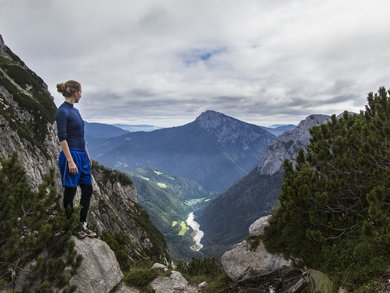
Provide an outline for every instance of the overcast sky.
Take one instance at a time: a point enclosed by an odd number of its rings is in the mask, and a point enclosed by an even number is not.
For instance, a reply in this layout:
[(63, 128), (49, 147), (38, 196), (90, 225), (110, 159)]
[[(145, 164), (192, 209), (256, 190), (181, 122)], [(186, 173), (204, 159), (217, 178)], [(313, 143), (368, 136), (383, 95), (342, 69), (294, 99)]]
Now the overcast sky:
[(164, 127), (180, 125), (193, 121), (199, 114), (208, 109), (218, 111), (247, 122), (263, 125), (282, 123), (297, 123), (310, 114), (338, 114), (345, 110), (357, 112), (365, 107), (367, 92), (377, 91), (380, 86), (390, 87), (390, 0), (384, 0), (206, 0), (4, 0), (0, 0), (0, 31), (6, 44), (34, 71), (47, 83), (58, 107), (64, 99), (56, 91), (55, 84), (73, 78), (83, 84), (83, 97), (78, 106), (84, 119), (91, 122), (142, 124), (150, 124)]

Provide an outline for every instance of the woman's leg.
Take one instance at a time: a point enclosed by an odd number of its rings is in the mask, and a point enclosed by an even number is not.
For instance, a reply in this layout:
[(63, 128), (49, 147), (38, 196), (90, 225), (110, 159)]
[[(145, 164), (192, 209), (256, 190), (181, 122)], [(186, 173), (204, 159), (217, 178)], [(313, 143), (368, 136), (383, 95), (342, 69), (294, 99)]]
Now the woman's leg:
[(70, 219), (72, 215), (73, 211), (73, 202), (77, 189), (77, 187), (69, 187), (65, 186), (64, 189), (63, 206), (64, 206), (67, 218)]
[(82, 222), (86, 222), (88, 212), (91, 198), (93, 190), (93, 188), (91, 184), (81, 184), (80, 186), (82, 191), (81, 196), (80, 203), (81, 207), (80, 214), (80, 221)]

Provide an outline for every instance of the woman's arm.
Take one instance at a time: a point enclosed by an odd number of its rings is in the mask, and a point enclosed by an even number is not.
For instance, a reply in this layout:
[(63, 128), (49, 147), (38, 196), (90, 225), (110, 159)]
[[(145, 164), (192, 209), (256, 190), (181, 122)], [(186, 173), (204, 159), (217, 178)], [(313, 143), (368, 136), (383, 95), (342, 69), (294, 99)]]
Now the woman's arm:
[(88, 152), (88, 150), (85, 146), (85, 150), (89, 159), (90, 163), (91, 168), (92, 166), (92, 160)]
[(85, 148), (85, 153), (86, 151), (90, 164), (91, 162), (91, 167), (92, 165), (92, 160), (90, 156), (89, 155), (88, 150), (89, 149)]
[(74, 174), (78, 173), (77, 167), (71, 155), (70, 150), (68, 144), (66, 140), (61, 140), (60, 143), (62, 149), (67, 160), (70, 173)]

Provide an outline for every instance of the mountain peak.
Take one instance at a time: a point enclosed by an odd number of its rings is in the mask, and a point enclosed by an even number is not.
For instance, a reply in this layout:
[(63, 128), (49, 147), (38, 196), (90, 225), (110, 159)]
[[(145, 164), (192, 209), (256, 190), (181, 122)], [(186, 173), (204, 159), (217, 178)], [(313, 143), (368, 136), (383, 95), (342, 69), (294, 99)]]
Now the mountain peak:
[(299, 129), (303, 129), (303, 131), (305, 131), (316, 125), (318, 125), (324, 123), (329, 120), (330, 116), (326, 115), (318, 114), (311, 114), (299, 123), (297, 127)]
[(295, 164), (299, 149), (305, 149), (310, 142), (311, 135), (310, 134), (310, 129), (315, 126), (325, 123), (329, 120), (330, 116), (319, 114), (311, 114), (299, 123), (297, 127), (280, 135), (264, 152), (259, 164), (258, 169), (261, 175), (272, 175), (283, 169), (283, 163), (286, 158)]
[(215, 117), (228, 117), (222, 113), (212, 110), (206, 110), (206, 111), (201, 113), (197, 118), (198, 119), (217, 118)]
[(199, 123), (200, 126), (205, 129), (216, 128), (224, 124), (229, 120), (237, 120), (233, 118), (219, 112), (217, 112), (213, 110), (208, 110), (202, 113), (201, 114), (201, 115), (196, 118), (196, 122)]

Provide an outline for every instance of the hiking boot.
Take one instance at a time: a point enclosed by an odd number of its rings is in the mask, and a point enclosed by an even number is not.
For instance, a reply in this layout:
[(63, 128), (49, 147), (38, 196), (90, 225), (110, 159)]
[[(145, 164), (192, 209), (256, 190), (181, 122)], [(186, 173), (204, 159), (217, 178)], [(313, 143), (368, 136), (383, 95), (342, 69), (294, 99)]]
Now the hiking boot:
[(76, 233), (76, 235), (78, 239), (82, 239), (86, 237), (87, 237), (87, 233), (82, 229)]
[[(87, 228), (87, 224), (88, 223), (84, 222), (82, 223), (82, 227), (79, 233), (80, 235), (80, 232), (83, 236), (85, 233), (85, 236), (83, 238), (87, 236), (91, 238), (94, 238), (98, 235), (95, 232)], [(82, 232), (84, 233), (81, 233)]]

